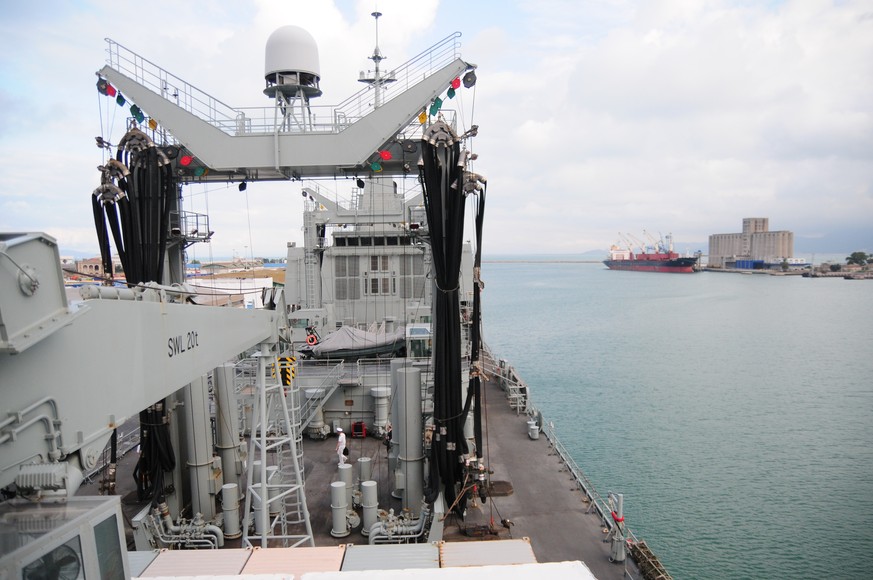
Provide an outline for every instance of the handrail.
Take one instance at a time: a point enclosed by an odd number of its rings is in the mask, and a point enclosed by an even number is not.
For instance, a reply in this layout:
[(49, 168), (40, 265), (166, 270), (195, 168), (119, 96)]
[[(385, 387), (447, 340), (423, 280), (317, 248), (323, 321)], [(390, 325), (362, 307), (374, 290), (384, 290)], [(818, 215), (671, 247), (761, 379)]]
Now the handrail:
[[(612, 530), (615, 525), (611, 515), (612, 509), (608, 503), (596, 490), (594, 486), (558, 438), (554, 425), (551, 421), (546, 424), (541, 424), (540, 427), (550, 444), (572, 475), (579, 489), (583, 491), (591, 504), (591, 508), (597, 512), (604, 526)], [(513, 367), (507, 363), (501, 368), (495, 360), (492, 352), (487, 345), (483, 345), (483, 367), (499, 377), (498, 382), (502, 385), (508, 380), (517, 387), (525, 389), (524, 397), (526, 415), (542, 422), (542, 413), (531, 400), (528, 386), (519, 378), (516, 382), (506, 377), (518, 377)], [(624, 536), (635, 543), (639, 541), (634, 532), (625, 526), (624, 531)], [(513, 394), (511, 388), (506, 391), (511, 405), (518, 410), (512, 398)]]
[[(276, 127), (275, 107), (233, 107), (199, 89), (111, 39), (107, 38), (107, 65), (177, 105), (183, 109), (231, 135), (272, 133), (276, 130), (286, 133), (291, 127), (282, 126)], [(411, 87), (421, 82), (459, 57), (461, 32), (455, 32), (395, 69), (385, 72), (395, 80), (382, 85), (382, 104), (386, 103)], [(293, 128), (299, 131), (319, 133), (339, 133), (373, 110), (372, 86), (366, 86), (337, 105), (327, 106), (308, 106), (311, 113), (311, 124), (303, 124)]]
[[(425, 79), (460, 56), (460, 32), (454, 32), (424, 51), (413, 57), (399, 67), (385, 72), (396, 80), (390, 83), (384, 83), (382, 87), (382, 100), (383, 104)], [(335, 106), (337, 114), (350, 119), (363, 117), (372, 105), (370, 97), (371, 87), (367, 86)]]
[[(138, 428), (134, 428), (129, 431), (120, 435), (117, 440), (117, 459), (120, 459), (130, 451), (139, 445), (140, 437), (140, 432)], [(84, 481), (89, 483), (93, 481), (93, 477), (107, 467), (110, 464), (109, 457), (111, 442), (106, 445), (94, 467), (84, 474)]]
[(237, 110), (163, 69), (154, 63), (109, 38), (104, 39), (108, 43), (107, 54), (107, 64), (169, 100), (175, 100), (177, 105), (205, 120), (216, 125), (226, 121), (236, 119)]
[[(330, 369), (327, 375), (326, 374), (318, 387), (306, 387), (301, 390), (305, 391), (311, 389), (324, 389), (324, 395), (317, 398), (310, 398), (305, 396), (302, 398), (303, 402), (300, 407), (300, 415), (302, 419), (300, 427), (301, 433), (305, 430), (316, 414), (319, 406), (332, 395), (339, 385), (339, 379), (345, 372), (345, 363), (341, 361)], [(302, 367), (297, 369), (301, 372), (304, 361), (297, 363)]]

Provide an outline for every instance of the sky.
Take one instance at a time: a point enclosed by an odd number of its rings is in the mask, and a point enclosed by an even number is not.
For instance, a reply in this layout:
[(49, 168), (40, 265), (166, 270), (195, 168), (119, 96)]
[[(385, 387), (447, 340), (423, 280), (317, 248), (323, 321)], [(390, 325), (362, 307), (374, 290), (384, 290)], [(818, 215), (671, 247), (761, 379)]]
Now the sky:
[[(466, 125), (479, 125), (479, 136), (468, 144), (479, 157), (472, 169), (488, 178), (484, 254), (574, 254), (607, 249), (622, 234), (673, 234), (677, 250), (704, 250), (709, 234), (739, 232), (744, 217), (769, 217), (770, 229), (794, 231), (795, 253), (873, 251), (873, 0), (517, 0), (513, 1), (409, 0), (246, 0), (223, 2), (153, 0), (149, 2), (38, 1), (5, 4), (0, 14), (0, 231), (43, 231), (56, 238), (63, 254), (97, 255), (97, 243), (89, 197), (100, 182), (96, 167), (105, 161), (93, 138), (100, 134), (113, 143), (123, 134), (125, 113), (95, 90), (96, 73), (105, 63), (105, 38), (110, 38), (231, 106), (264, 106), (264, 46), (270, 33), (286, 23), (306, 28), (319, 44), (324, 105), (338, 103), (359, 89), (358, 72), (370, 68), (375, 35), (371, 11), (379, 7), (379, 48), (394, 68), (455, 31), (461, 31), (462, 58), (477, 65), (478, 85), (453, 102)], [(187, 210), (209, 214), (213, 241), (192, 247), (188, 257), (284, 256), (287, 242), (302, 244), (302, 200), (298, 183), (251, 183), (243, 194), (234, 183), (190, 186), (183, 193)], [(343, 195), (354, 185), (345, 180), (324, 184)]]

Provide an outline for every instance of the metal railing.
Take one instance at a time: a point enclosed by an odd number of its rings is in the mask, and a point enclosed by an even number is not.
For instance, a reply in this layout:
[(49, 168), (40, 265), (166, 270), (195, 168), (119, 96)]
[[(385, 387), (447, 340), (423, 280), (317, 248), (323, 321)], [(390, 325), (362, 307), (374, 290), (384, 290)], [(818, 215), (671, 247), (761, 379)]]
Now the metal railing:
[(174, 102), (183, 109), (218, 127), (226, 127), (237, 120), (238, 111), (165, 70), (148, 60), (107, 37), (107, 64), (121, 73), (167, 99)]
[[(283, 121), (281, 113), (277, 120), (275, 107), (249, 107), (235, 108), (210, 95), (107, 37), (107, 65), (230, 135), (273, 133)], [(419, 83), (458, 58), (460, 49), (460, 32), (455, 32), (397, 68), (388, 72), (395, 82), (382, 84), (382, 104), (386, 103), (409, 88)], [(310, 122), (299, 126), (300, 130), (318, 133), (338, 133), (373, 110), (372, 87), (367, 86), (337, 105), (329, 106), (308, 106), (310, 113)]]
[[(345, 373), (345, 363), (341, 362), (329, 368), (328, 372), (324, 374), (319, 386), (309, 386), (301, 388), (304, 392), (301, 400), (300, 415), (302, 419), (301, 424), (301, 432), (303, 432), (315, 416), (319, 407), (328, 399), (339, 386), (339, 380)], [(298, 376), (305, 373), (304, 368), (317, 366), (323, 367), (322, 363), (316, 363), (308, 361), (298, 361)], [(321, 396), (311, 398), (306, 396), (306, 392), (314, 389), (324, 391)], [(312, 376), (312, 373), (306, 373), (306, 376)]]
[[(119, 433), (116, 444), (116, 456), (118, 460), (139, 445), (140, 439), (140, 431), (138, 427), (135, 427), (125, 433)], [(110, 442), (106, 446), (102, 452), (95, 466), (84, 474), (84, 480), (87, 484), (93, 482), (93, 478), (107, 467), (110, 462)]]
[[(385, 73), (395, 79), (394, 82), (382, 84), (382, 101), (383, 105), (460, 57), (460, 32), (455, 32), (411, 59), (397, 68)], [(356, 119), (368, 114), (373, 107), (372, 87), (366, 87), (336, 106), (337, 119)]]
[(482, 368), (485, 373), (496, 378), (498, 384), (505, 392), (510, 405), (518, 414), (529, 412), (530, 404), (528, 387), (515, 370), (507, 361), (495, 359), (489, 347), (484, 344), (481, 360)]
[(212, 233), (209, 228), (209, 215), (187, 211), (170, 211), (169, 233), (171, 237), (181, 239), (190, 245), (190, 243), (208, 241), (210, 240)]
[[(571, 474), (579, 490), (583, 492), (590, 503), (589, 511), (596, 511), (604, 526), (612, 530), (615, 525), (612, 515), (613, 507), (597, 491), (594, 486), (559, 439), (553, 423), (544, 421), (542, 413), (531, 400), (527, 384), (522, 381), (513, 367), (505, 359), (496, 360), (486, 344), (483, 350), (483, 368), (494, 376), (505, 392), (510, 405), (519, 414), (523, 412), (532, 419), (536, 419), (551, 448), (561, 460)], [(623, 535), (634, 542), (639, 540), (630, 529), (625, 526)]]

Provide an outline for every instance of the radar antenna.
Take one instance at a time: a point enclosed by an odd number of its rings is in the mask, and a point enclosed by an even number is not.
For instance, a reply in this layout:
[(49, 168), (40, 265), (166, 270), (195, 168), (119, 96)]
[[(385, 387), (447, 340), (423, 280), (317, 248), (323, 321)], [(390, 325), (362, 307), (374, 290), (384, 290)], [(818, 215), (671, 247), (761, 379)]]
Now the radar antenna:
[(380, 70), (380, 63), (387, 58), (383, 56), (379, 47), (378, 26), (378, 20), (383, 14), (377, 10), (371, 13), (375, 20), (376, 24), (375, 28), (376, 42), (373, 54), (368, 58), (374, 62), (374, 69), (372, 76), (366, 76), (370, 71), (365, 72), (361, 71), (359, 77), (359, 82), (368, 83), (374, 90), (374, 108), (378, 108), (382, 103), (382, 99), (383, 85), (396, 81), (396, 78), (393, 71), (382, 77)]

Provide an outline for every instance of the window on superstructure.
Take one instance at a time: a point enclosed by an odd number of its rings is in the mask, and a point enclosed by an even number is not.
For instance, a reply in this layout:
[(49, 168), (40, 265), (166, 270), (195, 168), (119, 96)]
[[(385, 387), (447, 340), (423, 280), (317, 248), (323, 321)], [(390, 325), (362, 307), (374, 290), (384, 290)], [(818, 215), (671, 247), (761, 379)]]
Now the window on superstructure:
[(424, 293), (426, 278), (424, 268), (424, 260), (421, 254), (417, 253), (413, 255), (402, 256), (400, 260), (400, 294), (402, 299), (419, 299), (424, 297)]
[(353, 300), (360, 299), (361, 295), (360, 282), (360, 272), (358, 256), (336, 256), (334, 259), (334, 282), (335, 296), (336, 300)]
[(368, 290), (368, 294), (373, 295), (392, 295), (396, 289), (396, 285), (392, 290), (393, 282), (393, 278), (389, 276), (374, 276), (369, 278)]
[(389, 256), (386, 255), (382, 256), (370, 256), (370, 270), (376, 272), (387, 272), (389, 269)]

